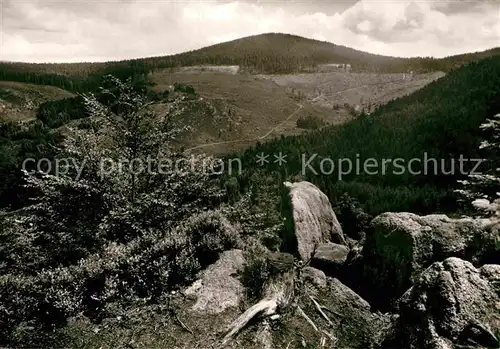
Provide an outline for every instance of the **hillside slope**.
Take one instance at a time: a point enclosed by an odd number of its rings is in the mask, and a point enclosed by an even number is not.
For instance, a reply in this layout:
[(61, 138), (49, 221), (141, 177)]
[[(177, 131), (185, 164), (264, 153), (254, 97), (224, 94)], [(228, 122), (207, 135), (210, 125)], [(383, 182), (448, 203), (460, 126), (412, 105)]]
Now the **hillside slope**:
[[(186, 149), (193, 148), (203, 152), (219, 154), (244, 149), (257, 143), (269, 140), (277, 137), (304, 134), (308, 131), (297, 126), (298, 120), (310, 118), (318, 121), (319, 125), (340, 125), (350, 120), (363, 108), (367, 110), (413, 92), (445, 74), (439, 72), (432, 74), (414, 74), (411, 78), (403, 79), (402, 74), (385, 74), (338, 72), (334, 73), (273, 75), (237, 75), (229, 73), (202, 72), (197, 70), (171, 73), (169, 69), (162, 69), (147, 76), (156, 85), (152, 88), (158, 92), (165, 91), (174, 83), (180, 83), (194, 87), (201, 99), (190, 103), (191, 107), (187, 108), (182, 123), (192, 127), (192, 131), (183, 141)], [(158, 104), (157, 111), (161, 113), (162, 105)]]
[(294, 74), (272, 75), (265, 76), (279, 85), (303, 94), (314, 104), (331, 109), (337, 109), (345, 104), (356, 105), (370, 111), (392, 100), (414, 92), (431, 82), (446, 75), (442, 72), (422, 74), (394, 74), (360, 73), (329, 72), (325, 73)]
[(27, 120), (35, 118), (36, 114), (36, 109), (43, 103), (50, 100), (57, 100), (74, 96), (72, 93), (52, 86), (43, 86), (4, 81), (0, 81), (0, 121), (12, 121)]
[[(311, 127), (299, 128), (298, 121), (311, 119), (318, 124), (314, 128), (341, 124), (353, 118), (353, 110), (359, 107), (371, 109), (392, 99), (412, 92), (439, 77), (442, 73), (415, 75), (410, 79), (401, 79), (402, 74), (383, 74), (342, 72), (314, 74), (262, 75), (240, 75), (230, 71), (204, 71), (192, 68), (173, 73), (168, 69), (159, 69), (146, 77), (154, 85), (152, 90), (160, 96), (172, 91), (173, 85), (194, 86), (195, 95), (185, 94), (185, 110), (176, 122), (192, 129), (179, 142), (184, 149), (213, 154), (222, 154), (247, 148), (259, 142), (263, 142), (281, 136), (299, 135), (310, 131)], [(84, 117), (80, 99), (72, 99), (73, 94), (51, 86), (26, 84), (14, 82), (1, 82), (0, 87), (0, 102), (3, 106), (0, 116), (4, 121), (27, 120), (37, 118), (50, 128), (57, 128), (72, 120)], [(168, 102), (161, 98), (153, 103), (153, 109), (159, 116), (166, 112)]]
[(0, 62), (0, 80), (5, 80), (52, 85), (74, 91), (90, 90), (98, 84), (97, 78), (108, 73), (128, 76), (147, 73), (159, 68), (172, 68), (197, 65), (239, 65), (242, 72), (253, 73), (294, 73), (314, 70), (319, 64), (336, 63), (349, 63), (354, 71), (390, 72), (399, 73), (413, 71), (417, 73), (421, 72), (448, 71), (478, 59), (500, 54), (500, 48), (481, 52), (455, 56), (440, 59), (426, 58), (400, 58), (377, 55), (334, 44), (287, 34), (271, 33), (247, 37), (175, 55), (102, 63), (46, 64), (12, 63)]
[[(479, 140), (479, 125), (487, 118), (500, 112), (500, 56), (495, 56), (468, 65), (452, 72), (412, 94), (390, 102), (370, 115), (365, 115), (339, 127), (332, 127), (313, 134), (276, 140), (260, 145), (245, 153), (246, 170), (250, 173), (256, 171), (297, 174), (318, 185), (333, 199), (345, 191), (360, 199), (372, 213), (406, 209), (412, 212), (430, 212), (450, 210), (455, 200), (449, 196), (449, 190), (457, 187), (456, 179), (460, 177), (458, 159), (462, 154), (465, 159), (481, 158), (478, 152)], [(272, 164), (256, 170), (250, 165), (261, 152), (271, 154), (281, 151), (288, 156), (286, 169)], [(320, 161), (324, 159), (331, 159), (336, 166), (339, 159), (349, 159), (354, 167), (357, 158), (360, 162), (360, 172), (355, 168), (339, 180), (339, 167), (335, 168), (331, 173), (320, 172)], [(433, 164), (427, 173), (412, 174), (407, 163), (412, 159), (420, 159), (420, 166), (415, 165), (413, 172), (417, 170), (423, 171), (422, 166), (425, 157), (438, 159), (438, 169)], [(406, 167), (403, 173), (396, 174), (392, 165), (381, 170), (381, 160), (402, 158)], [(363, 170), (363, 161), (374, 158), (378, 164), (375, 174)], [(301, 157), (304, 153), (306, 159), (317, 154), (311, 165), (318, 175), (309, 170), (302, 173), (304, 162)]]
[[(221, 73), (178, 73), (170, 74), (168, 70), (162, 70), (150, 75), (150, 80), (156, 84), (153, 88), (157, 92), (168, 90), (172, 83), (179, 83), (194, 87), (197, 94), (197, 99), (186, 105), (186, 110), (181, 119), (181, 124), (191, 126), (191, 132), (183, 138), (182, 142), (186, 149), (193, 148), (200, 152), (213, 153), (225, 153), (232, 151), (244, 149), (260, 141), (271, 139), (282, 134), (287, 135), (301, 134), (303, 130), (297, 129), (295, 123), (298, 118), (305, 115), (312, 114), (330, 124), (338, 124), (346, 120), (344, 116), (334, 115), (330, 110), (320, 107), (314, 107), (305, 100), (299, 100), (290, 94), (282, 87), (267, 79), (261, 79), (250, 76), (233, 75)], [(163, 108), (161, 103), (155, 106), (156, 111), (161, 114)], [(286, 127), (278, 127), (286, 122)]]

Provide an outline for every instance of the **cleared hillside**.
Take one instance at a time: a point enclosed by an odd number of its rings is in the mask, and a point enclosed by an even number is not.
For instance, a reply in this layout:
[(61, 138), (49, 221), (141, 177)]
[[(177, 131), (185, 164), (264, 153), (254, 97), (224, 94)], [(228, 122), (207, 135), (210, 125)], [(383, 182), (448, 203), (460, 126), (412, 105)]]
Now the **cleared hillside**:
[(36, 115), (36, 111), (39, 106), (46, 101), (63, 99), (74, 96), (72, 93), (52, 86), (43, 86), (4, 81), (0, 81), (0, 120), (5, 121), (14, 121), (35, 119)]
[[(149, 76), (150, 80), (156, 84), (153, 89), (158, 92), (168, 90), (173, 83), (179, 83), (194, 87), (198, 97), (190, 101), (186, 101), (186, 110), (181, 119), (181, 123), (191, 127), (192, 131), (182, 139), (186, 149), (194, 148), (201, 152), (214, 153), (224, 153), (240, 149), (244, 149), (260, 141), (264, 141), (282, 135), (295, 135), (305, 132), (296, 127), (295, 123), (299, 117), (309, 114), (313, 114), (323, 119), (327, 124), (338, 124), (345, 121), (345, 116), (335, 114), (325, 108), (312, 106), (305, 100), (298, 99), (270, 80), (257, 77), (208, 72), (202, 73), (171, 73), (167, 70), (161, 70)], [(156, 111), (161, 114), (164, 105), (160, 103), (155, 106)]]
[[(152, 90), (159, 94), (172, 90), (174, 84), (178, 83), (188, 86), (193, 86), (196, 92), (195, 96), (185, 95), (185, 112), (178, 117), (177, 123), (190, 127), (190, 131), (179, 141), (181, 147), (211, 154), (222, 154), (245, 149), (258, 143), (282, 136), (298, 135), (310, 132), (311, 128), (298, 126), (298, 120), (314, 120), (317, 124), (314, 128), (342, 124), (352, 119), (361, 109), (370, 110), (392, 99), (411, 93), (444, 74), (440, 73), (417, 75), (402, 80), (402, 74), (385, 74), (341, 72), (316, 74), (260, 75), (245, 75), (235, 74), (233, 69), (224, 69), (219, 73), (216, 68), (206, 70), (196, 67), (172, 73), (170, 69), (162, 69), (148, 75), (148, 80), (155, 85)], [(73, 94), (58, 88), (12, 82), (1, 82), (0, 87), (1, 119), (7, 121), (38, 119), (50, 128), (57, 128), (72, 120), (84, 117), (80, 100), (70, 98)], [(160, 99), (154, 102), (153, 109), (159, 116), (166, 112), (168, 101)]]
[(286, 88), (295, 94), (302, 93), (312, 104), (339, 111), (346, 103), (352, 106), (357, 106), (368, 111), (372, 111), (377, 107), (397, 98), (413, 93), (431, 82), (446, 75), (442, 72), (422, 74), (404, 74), (399, 73), (389, 74), (363, 73), (331, 72), (327, 73), (297, 74), (271, 75), (264, 75), (269, 79)]
[[(168, 90), (173, 83), (180, 83), (194, 87), (199, 97), (186, 103), (186, 110), (181, 120), (182, 124), (192, 126), (192, 131), (183, 140), (186, 149), (194, 148), (198, 151), (220, 154), (247, 148), (257, 143), (282, 136), (298, 135), (308, 133), (307, 129), (299, 128), (296, 123), (300, 119), (314, 118), (323, 126), (342, 124), (352, 119), (362, 108), (367, 110), (413, 92), (445, 74), (441, 73), (416, 75), (403, 79), (402, 74), (342, 73), (268, 75), (241, 75), (230, 73), (219, 73), (195, 69), (172, 73), (169, 69), (163, 69), (149, 75), (148, 79), (157, 84), (152, 88), (158, 92)], [(164, 106), (160, 102), (155, 108), (160, 115)]]

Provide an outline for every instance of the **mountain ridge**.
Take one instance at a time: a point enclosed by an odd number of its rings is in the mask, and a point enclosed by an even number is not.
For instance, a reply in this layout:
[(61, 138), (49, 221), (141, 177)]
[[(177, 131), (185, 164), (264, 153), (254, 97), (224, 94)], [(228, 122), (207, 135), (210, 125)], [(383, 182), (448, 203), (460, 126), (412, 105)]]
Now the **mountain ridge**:
[(102, 62), (56, 63), (36, 63), (0, 61), (0, 79), (2, 70), (14, 70), (45, 74), (80, 75), (87, 75), (104, 71), (112, 66), (144, 66), (151, 69), (185, 66), (200, 64), (229, 65), (238, 65), (249, 68), (248, 70), (269, 73), (295, 72), (300, 71), (302, 67), (331, 63), (351, 63), (354, 69), (363, 69), (373, 71), (400, 72), (404, 70), (429, 71), (443, 70), (447, 71), (474, 60), (500, 54), (500, 47), (494, 48), (488, 50), (448, 56), (443, 58), (422, 57), (395, 57), (370, 53), (334, 43), (312, 39), (290, 34), (278, 33), (266, 33), (241, 38), (200, 48), (176, 54)]

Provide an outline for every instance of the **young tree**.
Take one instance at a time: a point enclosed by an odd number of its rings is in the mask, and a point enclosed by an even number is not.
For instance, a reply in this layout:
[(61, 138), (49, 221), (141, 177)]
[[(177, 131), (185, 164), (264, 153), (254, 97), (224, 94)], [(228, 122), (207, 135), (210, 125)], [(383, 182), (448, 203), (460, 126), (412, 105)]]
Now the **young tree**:
[(485, 133), (486, 139), (481, 142), (480, 149), (484, 151), (489, 164), (488, 169), (485, 173), (475, 173), (469, 174), (467, 179), (459, 181), (463, 188), (455, 191), (461, 195), (465, 201), (471, 202), (476, 209), (489, 216), (500, 217), (500, 177), (498, 174), (500, 170), (499, 162), (500, 144), (500, 114), (496, 114), (493, 118), (487, 120), (480, 127)]
[(34, 272), (40, 268), (72, 264), (92, 253), (99, 251), (111, 242), (126, 243), (145, 234), (168, 231), (192, 215), (218, 207), (225, 195), (218, 184), (211, 168), (217, 160), (201, 156), (189, 156), (176, 150), (173, 143), (186, 128), (175, 126), (175, 118), (182, 110), (182, 101), (176, 100), (171, 102), (164, 116), (155, 113), (143, 91), (137, 90), (132, 81), (122, 81), (109, 75), (105, 81), (105, 85), (98, 93), (83, 96), (91, 125), (90, 129), (70, 128), (59, 154), (52, 164), (56, 168), (50, 173), (25, 173), (27, 186), (33, 194), (32, 203), (19, 212), (9, 216), (9, 229), (1, 235), (9, 235), (10, 247), (9, 267), (11, 271)]

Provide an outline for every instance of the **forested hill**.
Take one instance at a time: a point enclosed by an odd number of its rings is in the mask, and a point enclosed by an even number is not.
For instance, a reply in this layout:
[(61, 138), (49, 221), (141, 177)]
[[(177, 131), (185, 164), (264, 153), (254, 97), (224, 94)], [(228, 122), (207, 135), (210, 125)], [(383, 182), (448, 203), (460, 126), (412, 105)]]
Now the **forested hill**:
[(399, 58), (377, 55), (326, 42), (309, 39), (293, 35), (272, 33), (247, 37), (175, 55), (129, 60), (116, 62), (60, 64), (0, 63), (0, 80), (6, 80), (56, 86), (75, 92), (92, 90), (98, 85), (101, 77), (107, 74), (118, 76), (134, 76), (146, 74), (156, 69), (171, 68), (196, 65), (239, 65), (245, 73), (292, 73), (314, 69), (320, 64), (335, 63), (349, 63), (354, 71), (397, 72), (413, 71), (418, 72), (441, 71), (447, 72), (462, 65), (478, 59), (500, 54), (500, 48), (482, 52), (453, 56), (441, 59), (435, 59), (427, 57), (411, 58)]
[[(257, 175), (267, 176), (274, 171), (281, 172), (282, 177), (301, 174), (304, 162), (301, 157), (304, 153), (307, 159), (318, 153), (311, 165), (320, 175), (316, 175), (310, 170), (306, 171), (306, 179), (318, 185), (333, 199), (344, 190), (364, 203), (372, 214), (394, 210), (427, 213), (439, 211), (451, 211), (456, 208), (449, 207), (454, 201), (450, 193), (457, 185), (460, 154), (466, 159), (481, 158), (478, 148), (481, 136), (479, 127), (482, 122), (500, 112), (500, 55), (475, 62), (455, 70), (411, 95), (392, 101), (369, 115), (362, 115), (350, 122), (339, 127), (332, 127), (303, 136), (287, 137), (264, 143), (246, 151), (244, 156), (247, 172), (245, 178), (253, 178)], [(342, 181), (338, 181), (338, 166), (331, 174), (321, 175), (320, 161), (326, 158), (333, 160), (337, 167), (338, 159), (347, 158), (354, 162), (358, 157), (362, 163), (369, 158), (377, 159), (379, 165), (382, 159), (403, 159), (406, 166), (411, 159), (424, 159), (424, 152), (430, 158), (436, 158), (443, 169), (436, 176), (432, 162), (427, 174), (414, 175), (407, 170), (401, 174), (394, 174), (390, 165), (383, 174), (379, 166), (377, 174), (351, 172), (342, 176)], [(263, 153), (268, 154), (281, 152), (288, 157), (286, 167), (271, 163), (261, 168), (255, 168), (256, 155)], [(417, 162), (413, 169), (422, 171), (422, 164)], [(443, 174), (454, 168), (455, 175)], [(445, 166), (441, 165), (441, 159), (445, 160)], [(450, 162), (455, 159), (454, 167)]]

